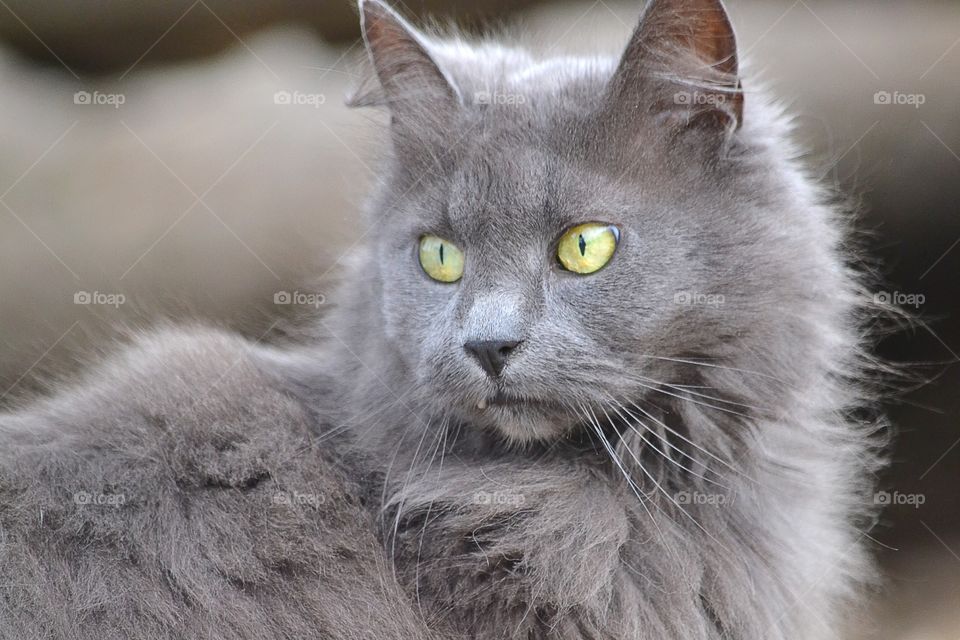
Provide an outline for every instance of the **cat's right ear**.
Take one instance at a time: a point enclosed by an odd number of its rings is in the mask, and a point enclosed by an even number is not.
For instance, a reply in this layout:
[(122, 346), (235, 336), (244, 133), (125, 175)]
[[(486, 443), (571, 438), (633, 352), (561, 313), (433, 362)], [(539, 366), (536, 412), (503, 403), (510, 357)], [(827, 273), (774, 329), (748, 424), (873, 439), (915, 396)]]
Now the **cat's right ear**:
[(357, 94), (347, 101), (349, 106), (388, 106), (395, 123), (410, 123), (417, 120), (430, 120), (439, 115), (451, 112), (460, 101), (457, 90), (431, 56), (426, 38), (395, 12), (378, 0), (359, 0), (362, 33), (367, 52), (380, 85), (375, 89)]

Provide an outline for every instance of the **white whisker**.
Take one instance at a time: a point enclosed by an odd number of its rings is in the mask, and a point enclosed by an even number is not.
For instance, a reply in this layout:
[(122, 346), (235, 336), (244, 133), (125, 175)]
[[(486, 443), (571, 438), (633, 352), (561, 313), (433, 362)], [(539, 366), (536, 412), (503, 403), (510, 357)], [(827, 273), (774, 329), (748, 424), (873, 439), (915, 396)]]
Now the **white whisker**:
[(637, 497), (641, 505), (663, 540), (664, 535), (656, 519), (646, 504), (646, 500), (650, 499), (646, 494), (642, 494), (639, 487), (627, 471), (625, 467), (613, 448), (602, 432), (602, 429), (596, 417), (589, 408), (580, 405), (608, 453)]
[(687, 443), (694, 447), (735, 473), (752, 482), (757, 482), (736, 468), (730, 463), (726, 461), (702, 447), (664, 423), (635, 403), (629, 401), (629, 405), (641, 412), (667, 431)]
[[(722, 488), (729, 491), (730, 488), (704, 475), (699, 474), (673, 458), (647, 439), (623, 414), (616, 406), (610, 407), (640, 439), (658, 453), (665, 459), (681, 469), (706, 482)], [(652, 434), (656, 435), (671, 447), (670, 443), (657, 434), (635, 416), (631, 416), (636, 420), (639, 425)], [(701, 465), (706, 470), (716, 474), (716, 472), (697, 460), (690, 458)], [(629, 411), (620, 403), (611, 397), (613, 402), (625, 411)], [(690, 456), (681, 451), (685, 455)]]
[[(674, 496), (670, 495), (655, 478), (645, 467), (642, 462), (623, 437), (623, 435), (618, 431), (618, 435), (622, 444), (627, 451), (634, 460), (641, 471), (668, 500), (682, 513), (713, 541), (722, 548), (729, 551), (725, 546), (708, 531), (691, 515), (681, 506)], [(601, 408), (610, 426), (616, 430), (613, 422), (606, 410)]]

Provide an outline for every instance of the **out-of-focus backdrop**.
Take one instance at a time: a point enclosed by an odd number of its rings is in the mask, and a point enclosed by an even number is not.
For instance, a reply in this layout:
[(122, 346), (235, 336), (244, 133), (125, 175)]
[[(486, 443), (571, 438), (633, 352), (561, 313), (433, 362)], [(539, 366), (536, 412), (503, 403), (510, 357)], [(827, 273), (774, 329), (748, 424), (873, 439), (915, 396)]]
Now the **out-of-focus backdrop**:
[[(48, 0), (0, 0), (0, 406), (39, 390), (49, 373), (84, 367), (123, 325), (144, 326), (163, 318), (198, 318), (231, 326), (257, 339), (270, 334), (290, 311), (328, 296), (341, 254), (368, 231), (357, 212), (375, 171), (379, 115), (346, 110), (341, 101), (352, 84), (361, 52), (355, 7), (346, 0), (307, 3), (288, 0)], [(881, 343), (881, 356), (908, 365), (918, 384), (888, 403), (898, 430), (893, 465), (876, 499), (889, 505), (873, 536), (887, 578), (869, 620), (850, 625), (849, 638), (960, 639), (960, 315), (960, 4), (946, 0), (729, 0), (741, 48), (749, 61), (745, 88), (764, 84), (792, 107), (812, 171), (862, 203), (866, 268), (885, 278), (876, 296), (905, 306), (923, 321)], [(461, 23), (477, 33), (491, 30), (550, 52), (618, 52), (640, 13), (639, 1), (406, 0), (405, 13)]]

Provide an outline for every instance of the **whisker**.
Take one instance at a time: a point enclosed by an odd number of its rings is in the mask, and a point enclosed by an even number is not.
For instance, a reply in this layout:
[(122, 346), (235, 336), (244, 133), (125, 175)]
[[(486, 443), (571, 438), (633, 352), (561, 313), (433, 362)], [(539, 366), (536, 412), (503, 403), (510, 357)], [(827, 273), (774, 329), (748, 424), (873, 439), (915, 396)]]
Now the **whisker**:
[(646, 384), (635, 379), (632, 382), (644, 388), (660, 393), (701, 406), (737, 416), (749, 420), (751, 416), (729, 409), (712, 405), (708, 403), (698, 401), (691, 398), (668, 391), (660, 387)]
[(664, 539), (664, 535), (652, 513), (646, 504), (645, 498), (649, 501), (649, 497), (642, 493), (636, 483), (627, 471), (619, 457), (604, 435), (601, 427), (596, 417), (590, 409), (582, 405), (578, 405), (584, 410), (584, 415), (592, 425), (605, 448), (613, 461), (619, 469), (626, 481), (637, 497), (644, 510), (657, 530), (662, 540)]
[[(681, 455), (707, 470), (709, 470), (719, 476), (720, 474), (712, 469), (706, 464), (670, 442), (666, 437), (642, 422), (642, 420), (628, 408), (614, 398), (610, 398), (615, 402), (631, 417), (635, 419), (639, 423), (651, 434), (664, 442), (667, 447), (676, 451)], [(660, 427), (675, 435), (679, 435), (657, 419), (651, 414), (630, 401), (631, 406), (641, 411), (649, 418), (655, 420)], [(713, 457), (709, 452), (684, 437), (684, 441), (710, 456)]]
[(750, 481), (756, 483), (757, 481), (736, 468), (730, 463), (726, 461), (702, 447), (661, 421), (634, 402), (628, 402), (629, 405), (641, 412), (668, 432), (694, 447), (721, 464), (733, 472)]
[(789, 383), (775, 376), (762, 372), (710, 363), (678, 358), (673, 358), (662, 356), (656, 356), (648, 354), (633, 354), (639, 357), (654, 359), (705, 367), (731, 371), (768, 378), (789, 387), (794, 388)]
[[(429, 524), (429, 518), (435, 501), (432, 497), (427, 507), (419, 538), (414, 573), (414, 580), (415, 594), (418, 608), (422, 616), (424, 614), (421, 601), (419, 588), (420, 568), (422, 553), (423, 543), (426, 531)], [(437, 433), (436, 440), (436, 445), (430, 459), (427, 464), (421, 476), (421, 480), (428, 474), (436, 458), (437, 453), (440, 447), (445, 446), (446, 440), (446, 431), (449, 424), (449, 418), (444, 418)], [(442, 469), (438, 473), (438, 481)], [(441, 468), (443, 456), (441, 453)]]
[[(423, 423), (423, 433), (412, 458), (403, 484), (399, 492), (400, 498), (400, 502), (396, 506), (393, 531), (390, 538), (391, 544), (391, 558), (396, 558), (396, 542), (399, 531), (399, 524), (403, 514), (403, 510), (406, 503), (406, 491), (412, 477), (420, 451), (430, 429), (428, 423)], [(397, 568), (394, 565), (394, 573)]]
[[(624, 447), (634, 460), (642, 472), (669, 501), (704, 533), (719, 546), (728, 552), (730, 550), (718, 540), (678, 503), (675, 498), (668, 493), (656, 479), (646, 468), (623, 437), (623, 435), (618, 432), (620, 440)], [(601, 408), (611, 427), (615, 429), (613, 422), (606, 410)]]
[(677, 391), (682, 392), (708, 400), (742, 407), (760, 412), (767, 412), (768, 409), (711, 395), (700, 393), (695, 391), (691, 391), (692, 387), (677, 385), (670, 383), (658, 381), (654, 379), (643, 376), (638, 376), (642, 379), (653, 384), (659, 384), (668, 387)]
[[(718, 540), (708, 531), (704, 527), (699, 521), (687, 512), (674, 497), (670, 495), (650, 472), (646, 468), (624, 439), (622, 434), (620, 434), (620, 439), (628, 453), (632, 456), (637, 465), (640, 469), (660, 492), (684, 515), (722, 549), (729, 552), (730, 550), (723, 543)], [(605, 410), (601, 409), (609, 422), (611, 427), (614, 427), (613, 422)]]
[[(640, 439), (665, 459), (681, 469), (706, 482), (717, 486), (729, 491), (730, 488), (704, 475), (699, 474), (673, 458), (647, 439), (620, 411), (616, 406), (610, 407)], [(639, 425), (652, 434), (656, 435), (671, 447), (681, 451), (657, 434), (635, 416), (631, 416), (636, 420)], [(699, 461), (691, 457), (696, 462), (712, 473), (717, 473)], [(623, 405), (611, 397), (611, 401), (627, 411)], [(680, 451), (685, 455), (690, 456), (684, 452)]]

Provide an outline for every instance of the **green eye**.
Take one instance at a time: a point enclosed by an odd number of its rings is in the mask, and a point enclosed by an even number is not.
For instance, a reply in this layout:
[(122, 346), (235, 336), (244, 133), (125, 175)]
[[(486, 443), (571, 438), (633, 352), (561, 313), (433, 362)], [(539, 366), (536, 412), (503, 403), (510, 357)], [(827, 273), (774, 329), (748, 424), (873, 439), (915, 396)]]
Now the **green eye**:
[(557, 250), (557, 258), (565, 269), (578, 274), (590, 274), (596, 272), (607, 264), (613, 256), (620, 238), (620, 233), (616, 226), (600, 223), (586, 223), (574, 227), (566, 231), (560, 239)]
[(464, 264), (464, 256), (460, 249), (448, 241), (433, 235), (425, 235), (420, 238), (419, 249), (419, 261), (424, 271), (433, 279), (440, 282), (451, 283), (458, 281), (463, 276)]

